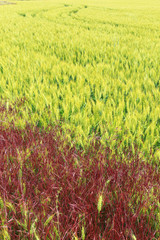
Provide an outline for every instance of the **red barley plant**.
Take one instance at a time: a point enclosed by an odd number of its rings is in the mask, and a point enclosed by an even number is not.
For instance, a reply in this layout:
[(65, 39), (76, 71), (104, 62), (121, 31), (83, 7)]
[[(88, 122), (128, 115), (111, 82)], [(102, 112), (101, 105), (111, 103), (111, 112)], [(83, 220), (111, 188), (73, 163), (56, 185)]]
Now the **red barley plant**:
[[(108, 147), (104, 148), (98, 141), (92, 144), (89, 149), (84, 152), (80, 151), (74, 146), (71, 148), (57, 133), (61, 131), (59, 127), (50, 128), (48, 131), (27, 125), (24, 130), (17, 129), (12, 123), (9, 127), (5, 127), (1, 123), (0, 128), (0, 235), (0, 239), (10, 239), (14, 240), (23, 239), (41, 239), (68, 240), (72, 239), (101, 240), (114, 240), (132, 239), (143, 240), (158, 239), (160, 230), (159, 226), (160, 178), (159, 168), (143, 161), (139, 156), (137, 150), (134, 156), (129, 148), (124, 150), (125, 161), (118, 152), (113, 153)], [(0, 111), (5, 111), (1, 105)]]

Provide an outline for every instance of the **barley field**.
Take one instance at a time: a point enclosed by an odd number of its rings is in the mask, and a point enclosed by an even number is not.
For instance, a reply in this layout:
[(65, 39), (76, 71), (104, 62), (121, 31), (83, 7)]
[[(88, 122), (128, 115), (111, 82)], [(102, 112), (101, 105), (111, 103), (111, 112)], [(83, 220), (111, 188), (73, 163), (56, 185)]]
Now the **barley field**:
[[(6, 180), (0, 180), (0, 200), (1, 226), (0, 235), (1, 239), (72, 239), (76, 240), (81, 239), (135, 239), (139, 240), (158, 239), (159, 235), (160, 215), (159, 211), (160, 195), (159, 183), (160, 137), (160, 1), (116, 0), (42, 0), (26, 1), (15, 0), (7, 2), (0, 0), (0, 131), (0, 154), (2, 161), (0, 171)], [(62, 179), (53, 177), (52, 154), (56, 160), (57, 174), (62, 175)], [(38, 176), (36, 170), (41, 168), (41, 184), (37, 182)], [(14, 183), (15, 197), (19, 200), (14, 200), (10, 182)], [(106, 170), (105, 159), (111, 159), (112, 163)], [(106, 180), (110, 190), (110, 194), (105, 196)], [(53, 197), (51, 192), (50, 183), (57, 189)], [(58, 165), (62, 159), (65, 163), (63, 171)], [(52, 131), (58, 132), (55, 138), (57, 142), (52, 139)], [(104, 207), (106, 199), (110, 199), (110, 206)], [(92, 196), (91, 188), (96, 185), (98, 187)], [(82, 206), (78, 199), (87, 197)], [(37, 183), (37, 189), (31, 189), (33, 182)], [(68, 201), (73, 201), (70, 209), (67, 205)], [(67, 218), (68, 211), (72, 213), (71, 219)], [(129, 203), (125, 202), (126, 190)], [(81, 155), (81, 151), (86, 151), (86, 156)], [(90, 212), (94, 212), (94, 218), (90, 217)], [(10, 168), (15, 174), (7, 173)], [(113, 209), (119, 209), (118, 216)], [(97, 164), (100, 158), (103, 165)], [(92, 180), (89, 174), (93, 169)], [(42, 199), (38, 204), (37, 196)], [(111, 157), (105, 151), (106, 146)], [(104, 215), (108, 210), (111, 215)], [(39, 193), (44, 191), (44, 197)], [(52, 150), (53, 145), (58, 146)], [(29, 195), (29, 190), (34, 197)], [(64, 150), (60, 153), (58, 149)], [(29, 200), (25, 201), (27, 195)], [(134, 181), (130, 180), (131, 175)], [(139, 183), (142, 188), (138, 188)]]
[(24, 126), (25, 120), (38, 126), (45, 127), (49, 124), (53, 125), (56, 121), (60, 121), (64, 132), (71, 129), (72, 133), (67, 135), (70, 138), (83, 146), (89, 143), (89, 139), (96, 133), (104, 143), (118, 133), (118, 139), (122, 139), (124, 147), (135, 143), (146, 153), (152, 147), (159, 157), (160, 135), (160, 32), (160, 1), (140, 1), (118, 1), (15, 1), (16, 4), (0, 6), (0, 96), (8, 104), (14, 103), (18, 99), (26, 97), (26, 103), (18, 110), (17, 125)]

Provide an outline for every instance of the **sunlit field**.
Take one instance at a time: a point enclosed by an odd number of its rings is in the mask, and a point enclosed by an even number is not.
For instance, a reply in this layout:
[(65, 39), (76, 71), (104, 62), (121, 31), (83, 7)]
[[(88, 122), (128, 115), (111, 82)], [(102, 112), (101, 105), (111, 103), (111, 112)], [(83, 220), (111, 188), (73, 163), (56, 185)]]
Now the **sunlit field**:
[(55, 0), (43, 1), (0, 1), (0, 224), (0, 239), (60, 239), (89, 240), (128, 239), (141, 240), (158, 239), (160, 228), (160, 128), (160, 1), (116, 0)]
[(159, 1), (145, 3), (116, 1), (112, 3), (108, 1), (98, 2), (69, 1), (65, 2), (61, 1), (26, 1), (22, 2), (18, 1), (15, 5), (0, 6), (0, 76), (1, 80), (0, 95), (10, 104), (21, 98), (26, 98), (26, 102), (19, 110), (17, 124), (23, 127), (26, 121), (45, 128), (49, 123), (53, 124), (60, 119), (64, 132), (69, 128), (72, 132), (70, 137), (83, 146), (90, 142), (87, 138), (97, 133), (104, 142), (113, 137), (118, 130), (118, 138), (122, 140), (124, 147), (135, 143), (146, 153), (152, 146), (157, 154), (160, 143), (160, 87), (159, 83), (160, 77), (160, 5)]

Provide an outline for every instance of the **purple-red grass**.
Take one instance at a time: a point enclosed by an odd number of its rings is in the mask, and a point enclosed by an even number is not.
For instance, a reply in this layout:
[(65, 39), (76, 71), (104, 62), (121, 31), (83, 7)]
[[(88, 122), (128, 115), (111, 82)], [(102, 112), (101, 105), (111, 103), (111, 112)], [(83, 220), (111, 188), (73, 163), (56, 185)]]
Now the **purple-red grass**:
[[(69, 145), (58, 136), (59, 127), (55, 127), (48, 131), (40, 130), (36, 127), (32, 128), (28, 124), (24, 130), (18, 130), (13, 125), (7, 128), (0, 125), (0, 211), (1, 215), (0, 220), (1, 225), (0, 236), (2, 235), (4, 228), (6, 228), (12, 240), (25, 239), (62, 239), (66, 240), (73, 239), (100, 240), (98, 239), (110, 240), (132, 239), (143, 240), (156, 239), (159, 237), (158, 214), (158, 201), (160, 201), (160, 173), (158, 167), (154, 167), (140, 159), (137, 151), (134, 156), (128, 148), (124, 152), (126, 163), (117, 152), (113, 154), (109, 147), (105, 148), (98, 142), (91, 145), (89, 149), (84, 153)], [(102, 196), (102, 202), (100, 210), (98, 211), (99, 196)]]

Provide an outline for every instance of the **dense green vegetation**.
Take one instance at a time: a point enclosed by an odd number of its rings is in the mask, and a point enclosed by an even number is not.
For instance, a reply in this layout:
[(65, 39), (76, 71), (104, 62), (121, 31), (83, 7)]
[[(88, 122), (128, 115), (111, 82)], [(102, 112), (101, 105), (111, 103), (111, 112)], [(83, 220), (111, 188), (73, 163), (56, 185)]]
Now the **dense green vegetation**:
[(103, 142), (115, 135), (115, 131), (118, 131), (118, 138), (123, 140), (123, 147), (136, 143), (146, 154), (152, 146), (157, 156), (160, 143), (159, 135), (160, 131), (160, 67), (160, 40), (160, 5), (159, 1), (155, 1), (153, 6), (152, 1), (142, 2), (134, 1), (130, 4), (130, 1), (81, 1), (39, 1), (19, 1), (14, 5), (6, 5), (0, 7), (0, 96), (10, 104), (25, 96), (27, 101), (19, 110), (16, 123), (20, 126), (24, 126), (26, 120), (35, 125), (46, 127), (49, 123), (54, 124), (56, 120), (61, 120), (64, 132), (69, 128), (72, 132), (72, 139), (83, 146), (89, 143), (88, 136), (92, 136), (95, 132), (100, 135)]

